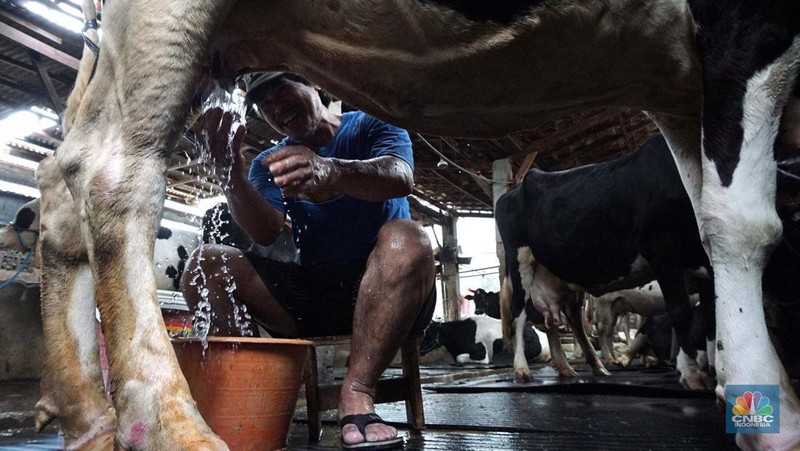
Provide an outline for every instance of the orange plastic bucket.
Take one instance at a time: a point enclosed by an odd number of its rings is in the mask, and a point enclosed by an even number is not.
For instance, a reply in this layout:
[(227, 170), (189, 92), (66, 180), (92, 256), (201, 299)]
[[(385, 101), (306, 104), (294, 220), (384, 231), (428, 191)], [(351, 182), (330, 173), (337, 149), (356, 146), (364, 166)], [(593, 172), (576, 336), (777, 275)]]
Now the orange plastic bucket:
[(208, 347), (204, 353), (202, 342), (196, 338), (177, 338), (172, 340), (177, 357), (199, 411), (211, 429), (227, 443), (231, 450), (276, 450), (285, 448), (289, 429), (300, 389), (304, 367), (311, 341), (299, 340), (235, 337), (207, 337)]

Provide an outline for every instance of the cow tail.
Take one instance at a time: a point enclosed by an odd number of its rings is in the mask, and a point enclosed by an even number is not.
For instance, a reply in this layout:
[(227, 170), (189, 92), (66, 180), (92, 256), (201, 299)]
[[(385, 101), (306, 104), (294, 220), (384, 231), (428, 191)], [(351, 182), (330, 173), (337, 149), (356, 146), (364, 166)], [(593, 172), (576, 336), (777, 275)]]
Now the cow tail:
[(515, 334), (514, 319), (511, 310), (511, 304), (513, 300), (513, 288), (510, 275), (506, 275), (503, 279), (500, 294), (500, 309), (502, 330), (504, 345), (505, 349), (512, 349)]
[[(97, 9), (94, 0), (83, 0), (82, 4), (82, 8), (86, 25), (83, 32), (84, 39), (87, 43), (84, 47), (77, 74), (74, 86), (66, 102), (66, 108), (62, 120), (62, 126), (64, 131), (64, 135), (67, 135), (73, 124), (75, 119), (87, 87), (92, 78), (98, 57), (96, 49), (99, 44), (99, 36), (97, 28)], [(96, 47), (93, 50), (90, 42)]]

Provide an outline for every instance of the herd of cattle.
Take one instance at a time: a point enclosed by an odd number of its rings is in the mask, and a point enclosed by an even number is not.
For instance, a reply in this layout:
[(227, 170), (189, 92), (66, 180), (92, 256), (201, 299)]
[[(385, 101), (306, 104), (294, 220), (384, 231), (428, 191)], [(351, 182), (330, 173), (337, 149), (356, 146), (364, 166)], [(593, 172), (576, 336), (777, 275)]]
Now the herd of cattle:
[[(636, 356), (650, 356), (659, 364), (675, 362), (682, 383), (692, 389), (713, 389), (714, 360), (713, 273), (703, 251), (692, 212), (665, 141), (657, 135), (635, 153), (610, 162), (554, 173), (531, 170), (521, 183), (498, 201), (496, 219), (505, 247), (507, 272), (501, 294), (477, 289), (467, 297), (475, 302), (475, 316), (452, 322), (431, 322), (419, 347), (422, 356), (443, 345), (456, 363), (492, 364), (494, 355), (509, 346), (514, 352), (514, 376), (519, 383), (532, 380), (528, 362), (549, 362), (563, 378), (577, 376), (561, 345), (560, 334), (567, 328), (575, 335), (576, 355), (582, 354), (596, 375), (609, 375), (605, 365), (629, 365)], [(800, 326), (800, 289), (793, 279), (800, 269), (800, 229), (791, 215), (784, 219), (785, 237), (776, 250), (764, 276), (765, 308), (773, 340), (792, 377), (800, 377), (800, 338), (790, 330)], [(158, 289), (176, 291), (186, 260), (201, 241), (248, 247), (253, 244), (233, 222), (224, 203), (205, 213), (202, 236), (160, 227), (156, 236), (153, 267)], [(33, 251), (39, 225), (39, 199), (23, 205), (10, 225), (0, 230), (0, 249), (21, 252)], [(628, 313), (644, 319), (622, 354), (615, 349), (618, 324), (629, 324)], [(586, 332), (596, 331), (599, 359)], [(675, 336), (688, 335), (678, 339), (679, 351), (675, 356)], [(36, 251), (34, 266), (41, 259)]]
[[(492, 364), (494, 354), (509, 346), (514, 352), (514, 376), (519, 383), (532, 380), (528, 362), (549, 361), (562, 377), (576, 376), (561, 345), (559, 329), (570, 329), (575, 336), (576, 355), (583, 355), (596, 375), (608, 375), (606, 364), (629, 365), (635, 357), (649, 355), (659, 364), (675, 360), (683, 383), (693, 389), (713, 388), (714, 323), (712, 271), (705, 257), (689, 204), (665, 141), (659, 135), (646, 143), (637, 153), (613, 161), (555, 173), (531, 170), (520, 185), (498, 200), (497, 223), (505, 245), (508, 272), (501, 294), (478, 289), (466, 297), (475, 302), (475, 316), (452, 322), (433, 322), (427, 329), (420, 348), (422, 356), (443, 345), (457, 363)], [(793, 276), (800, 270), (800, 230), (791, 217), (785, 219), (786, 235), (774, 255), (764, 276), (771, 335), (791, 375), (800, 376), (800, 338), (790, 330), (800, 326), (798, 290)], [(160, 227), (156, 236), (153, 267), (158, 289), (175, 291), (190, 253), (202, 242), (222, 243), (248, 249), (253, 243), (233, 222), (224, 202), (205, 212), (201, 236)], [(21, 252), (32, 250), (39, 231), (39, 199), (23, 205), (10, 225), (0, 230), (0, 249)], [(643, 319), (633, 340), (625, 330), (627, 346), (623, 354), (614, 349), (618, 324), (629, 324), (628, 313)], [(586, 333), (596, 331), (599, 359)], [(676, 359), (674, 335), (689, 334), (680, 344)], [(34, 267), (40, 259), (37, 252), (33, 260)]]
[[(702, 245), (689, 201), (666, 143), (659, 135), (644, 144), (636, 153), (612, 161), (554, 173), (530, 170), (521, 183), (497, 201), (496, 219), (505, 250), (507, 274), (500, 294), (479, 289), (467, 297), (475, 302), (477, 316), (451, 324), (436, 324), (423, 341), (423, 351), (429, 351), (433, 342), (443, 344), (458, 362), (488, 362), (493, 351), (485, 338), (513, 340), (515, 379), (521, 382), (532, 380), (528, 363), (533, 356), (529, 321), (544, 327), (553, 365), (561, 376), (575, 376), (561, 349), (557, 326), (566, 320), (595, 375), (609, 374), (603, 364), (615, 363), (626, 366), (647, 348), (660, 363), (671, 360), (673, 352), (673, 329), (678, 342), (676, 363), (683, 383), (694, 390), (714, 387), (714, 310), (713, 273)], [(785, 235), (773, 255), (764, 274), (765, 312), (769, 318), (770, 333), (783, 362), (793, 377), (800, 376), (800, 341), (794, 330), (800, 326), (800, 287), (796, 282), (800, 264), (797, 217), (790, 210), (783, 219)], [(632, 312), (645, 318), (625, 353), (617, 356), (611, 341), (618, 318)], [(599, 361), (588, 341), (581, 308), (586, 297), (590, 303), (601, 354)], [(499, 332), (500, 325), (486, 319), (502, 317), (505, 330)]]

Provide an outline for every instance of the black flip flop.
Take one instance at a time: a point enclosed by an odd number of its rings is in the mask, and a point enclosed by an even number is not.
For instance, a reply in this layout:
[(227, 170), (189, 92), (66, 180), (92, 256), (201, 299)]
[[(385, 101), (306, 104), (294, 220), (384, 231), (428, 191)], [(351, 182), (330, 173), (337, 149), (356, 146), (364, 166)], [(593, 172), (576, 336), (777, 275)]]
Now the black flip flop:
[(394, 449), (402, 449), (404, 446), (404, 438), (400, 436), (390, 439), (382, 441), (367, 442), (366, 439), (366, 426), (376, 423), (387, 424), (379, 415), (373, 413), (362, 414), (348, 415), (342, 418), (339, 422), (340, 428), (349, 424), (354, 424), (365, 439), (365, 441), (350, 445), (342, 443), (342, 448), (363, 451), (372, 451)]

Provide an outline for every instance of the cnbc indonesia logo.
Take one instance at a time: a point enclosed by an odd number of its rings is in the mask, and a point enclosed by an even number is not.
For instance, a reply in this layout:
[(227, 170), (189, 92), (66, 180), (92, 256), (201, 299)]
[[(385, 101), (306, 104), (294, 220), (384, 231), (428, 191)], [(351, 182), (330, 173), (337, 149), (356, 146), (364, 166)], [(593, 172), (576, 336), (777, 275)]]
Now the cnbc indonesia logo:
[(734, 433), (779, 433), (779, 385), (764, 385), (762, 386), (730, 386), (726, 387), (729, 408), (727, 412), (727, 432)]

